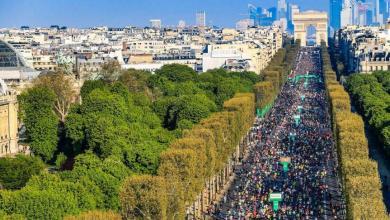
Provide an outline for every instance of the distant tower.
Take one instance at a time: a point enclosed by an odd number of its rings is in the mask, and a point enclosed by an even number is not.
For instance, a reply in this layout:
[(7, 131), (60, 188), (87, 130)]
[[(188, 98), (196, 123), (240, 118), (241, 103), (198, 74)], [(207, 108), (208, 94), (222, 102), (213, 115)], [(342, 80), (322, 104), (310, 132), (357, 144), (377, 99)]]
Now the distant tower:
[(287, 5), (286, 0), (278, 0), (278, 4), (277, 9), (278, 16), (277, 18), (279, 19), (286, 18), (287, 10)]
[(376, 22), (380, 24), (381, 25), (385, 24), (387, 20), (388, 16), (388, 5), (389, 1), (381, 0), (376, 0), (375, 5), (375, 10), (376, 8), (375, 14)]
[(340, 29), (341, 25), (341, 16), (342, 4), (342, 0), (329, 0), (329, 9), (330, 23), (330, 27), (334, 30)]
[(352, 25), (353, 23), (353, 6), (350, 0), (344, 0), (343, 8), (341, 12), (341, 19), (340, 23), (341, 27), (347, 26), (348, 25)]
[(150, 27), (152, 28), (161, 29), (162, 25), (162, 23), (160, 19), (151, 19), (150, 22)]
[(277, 14), (277, 9), (276, 7), (272, 7), (268, 9), (268, 10), (270, 14), (271, 20), (272, 21), (278, 20), (277, 19), (278, 12)]
[(206, 25), (206, 15), (205, 11), (200, 11), (196, 13), (196, 26), (201, 27), (205, 27)]
[(294, 26), (292, 22), (293, 18), (293, 15), (299, 13), (300, 11), (300, 9), (298, 5), (290, 4), (289, 3), (288, 18), (288, 30), (292, 32), (293, 32), (294, 28)]
[(248, 4), (249, 18), (249, 19), (253, 20), (254, 25), (256, 26), (260, 25), (263, 12), (263, 9), (260, 7), (255, 7), (254, 5), (250, 4)]

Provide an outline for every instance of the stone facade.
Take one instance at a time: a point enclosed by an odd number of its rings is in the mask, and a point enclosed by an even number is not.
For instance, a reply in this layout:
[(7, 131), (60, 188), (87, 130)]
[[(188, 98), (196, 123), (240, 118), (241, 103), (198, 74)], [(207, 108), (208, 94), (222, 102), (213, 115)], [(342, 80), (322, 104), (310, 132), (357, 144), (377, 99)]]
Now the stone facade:
[(337, 45), (340, 49), (339, 50), (345, 64), (345, 68), (346, 73), (371, 73), (375, 71), (390, 71), (390, 22), (388, 25), (379, 27), (369, 26), (348, 26), (340, 29), (337, 35)]
[(305, 12), (293, 14), (294, 33), (294, 37), (296, 40), (300, 40), (301, 44), (301, 46), (306, 46), (307, 44), (306, 40), (307, 38), (307, 30), (309, 26), (313, 26), (316, 30), (316, 45), (320, 45), (322, 40), (323, 41), (327, 44), (328, 44), (328, 16), (326, 12), (312, 11), (305, 11)]
[(6, 94), (8, 95), (0, 95), (0, 157), (19, 153), (21, 150), (18, 146), (18, 122), (17, 118), (18, 106), (16, 95)]

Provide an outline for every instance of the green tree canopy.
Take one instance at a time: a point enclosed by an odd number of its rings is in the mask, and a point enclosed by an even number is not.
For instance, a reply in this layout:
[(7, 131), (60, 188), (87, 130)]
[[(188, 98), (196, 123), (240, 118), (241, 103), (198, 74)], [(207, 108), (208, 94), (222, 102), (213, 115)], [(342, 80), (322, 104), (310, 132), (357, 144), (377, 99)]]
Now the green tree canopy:
[(54, 154), (57, 149), (58, 135), (58, 120), (53, 111), (53, 108), (55, 100), (55, 93), (46, 87), (35, 86), (35, 87), (26, 90), (18, 97), (23, 117), (23, 119), (26, 129), (27, 136), (32, 152), (36, 155), (41, 157), (45, 161), (50, 161), (53, 157)]
[(0, 158), (0, 186), (6, 189), (11, 189), (13, 190), (22, 188), (33, 175), (38, 175), (44, 168), (44, 164), (38, 157), (34, 157), (21, 155), (18, 155), (14, 158), (6, 157)]

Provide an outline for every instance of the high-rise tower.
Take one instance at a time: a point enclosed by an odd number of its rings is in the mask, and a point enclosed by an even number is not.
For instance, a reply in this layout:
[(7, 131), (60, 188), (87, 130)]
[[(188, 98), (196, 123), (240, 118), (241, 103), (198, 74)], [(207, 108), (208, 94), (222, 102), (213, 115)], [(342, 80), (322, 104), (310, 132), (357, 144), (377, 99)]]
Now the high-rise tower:
[(286, 18), (287, 14), (287, 5), (286, 0), (278, 0), (278, 4), (277, 9), (278, 17), (277, 17), (278, 19), (285, 18)]
[(342, 0), (329, 0), (329, 9), (330, 23), (330, 27), (334, 30), (336, 30), (340, 28), (341, 26), (341, 16), (342, 4)]
[(205, 11), (198, 11), (196, 14), (196, 26), (201, 27), (205, 27), (206, 25), (206, 15)]
[(341, 19), (340, 23), (341, 27), (347, 26), (348, 25), (352, 25), (353, 23), (353, 6), (350, 0), (344, 0), (344, 1), (341, 13)]

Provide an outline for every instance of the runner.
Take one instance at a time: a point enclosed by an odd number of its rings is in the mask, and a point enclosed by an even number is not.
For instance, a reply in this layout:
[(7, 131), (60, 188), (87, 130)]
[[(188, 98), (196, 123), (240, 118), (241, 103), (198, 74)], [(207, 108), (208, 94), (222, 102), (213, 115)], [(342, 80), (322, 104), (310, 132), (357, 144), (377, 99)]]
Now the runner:
[[(254, 135), (255, 145), (250, 151), (248, 156), (236, 170), (236, 179), (213, 216), (218, 219), (345, 219), (345, 214), (340, 183), (337, 173), (337, 157), (333, 141), (330, 118), (328, 111), (328, 105), (323, 80), (320, 49), (316, 47), (305, 47), (300, 50), (294, 69), (289, 78), (302, 77), (297, 83), (292, 80), (285, 84), (272, 109), (260, 125), (251, 130), (257, 131), (259, 135)], [(277, 210), (273, 210), (273, 206), (269, 199), (270, 193), (282, 193), (282, 199)], [(288, 163), (288, 171), (282, 166), (281, 159)]]

